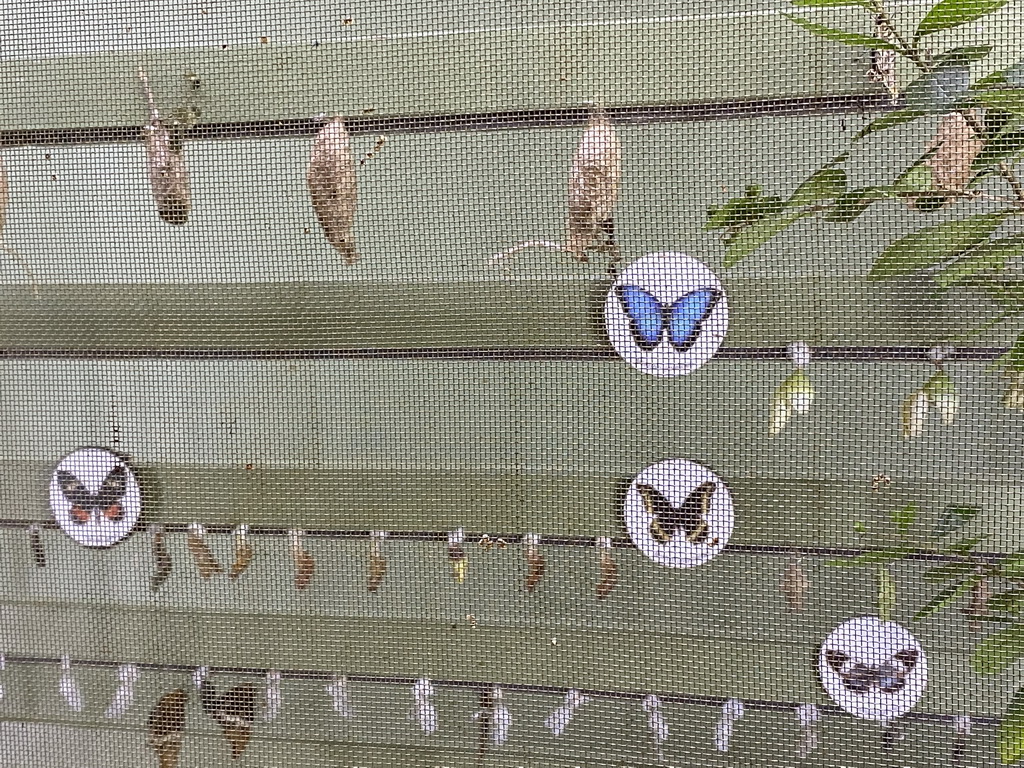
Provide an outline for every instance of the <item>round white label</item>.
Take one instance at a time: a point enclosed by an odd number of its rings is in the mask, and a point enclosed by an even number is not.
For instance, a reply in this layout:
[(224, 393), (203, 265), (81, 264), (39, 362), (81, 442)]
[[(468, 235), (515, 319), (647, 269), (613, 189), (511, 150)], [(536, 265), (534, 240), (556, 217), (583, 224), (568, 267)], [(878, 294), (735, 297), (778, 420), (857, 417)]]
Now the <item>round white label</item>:
[(671, 459), (651, 465), (638, 474), (629, 487), (624, 504), (624, 517), (627, 530), (635, 546), (653, 561), (666, 566), (680, 568), (694, 567), (707, 562), (723, 550), (732, 534), (734, 523), (733, 501), (728, 488), (715, 473), (700, 464), (682, 459)]
[(828, 694), (842, 709), (859, 718), (887, 722), (910, 711), (923, 694), (927, 684), (927, 663), (924, 649), (913, 635), (897, 623), (870, 616), (848, 620), (833, 630), (821, 647), (818, 665), (822, 684)]
[(111, 451), (95, 448), (82, 448), (68, 455), (55, 467), (50, 484), (50, 505), (55, 519), (64, 532), (82, 545), (94, 547), (106, 547), (121, 541), (133, 530), (141, 513), (141, 492), (134, 473), (121, 457)]
[(697, 259), (683, 253), (668, 252), (647, 255), (633, 263), (618, 276), (607, 296), (604, 310), (606, 329), (610, 340), (617, 353), (630, 365), (641, 372), (662, 377), (672, 377), (691, 373), (702, 366), (715, 355), (726, 335), (728, 326), (728, 306), (724, 287), (713, 271)]

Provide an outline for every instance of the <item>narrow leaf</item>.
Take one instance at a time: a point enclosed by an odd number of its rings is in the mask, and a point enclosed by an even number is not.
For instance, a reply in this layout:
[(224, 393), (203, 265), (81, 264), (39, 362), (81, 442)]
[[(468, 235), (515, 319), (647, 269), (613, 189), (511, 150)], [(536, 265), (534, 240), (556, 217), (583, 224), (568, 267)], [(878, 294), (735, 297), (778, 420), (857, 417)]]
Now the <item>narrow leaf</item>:
[(942, 551), (946, 553), (953, 554), (965, 555), (971, 552), (977, 545), (983, 541), (984, 537), (974, 537), (962, 540), (954, 544), (945, 547)]
[(897, 598), (896, 585), (894, 580), (887, 567), (883, 565), (878, 568), (878, 577), (879, 581), (878, 592), (878, 616), (883, 621), (890, 621), (895, 610)]
[(993, 109), (1009, 112), (1018, 115), (1024, 115), (1024, 88), (1000, 88), (996, 89), (981, 90), (974, 93), (972, 98), (984, 106)]
[(966, 580), (950, 585), (943, 589), (935, 596), (913, 616), (913, 621), (919, 621), (935, 613), (950, 604), (962, 595), (971, 589), (976, 580), (966, 579)]
[(855, 142), (872, 133), (902, 124), (913, 121), (927, 114), (926, 111), (906, 108), (890, 112), (874, 120), (855, 134), (851, 140)]
[(1024, 655), (1024, 625), (1017, 624), (986, 637), (976, 647), (972, 655), (971, 662), (972, 669), (979, 674), (995, 674), (1002, 671)]
[(1024, 150), (1024, 129), (994, 136), (987, 140), (980, 153), (976, 156), (971, 165), (972, 171), (978, 171), (995, 165), (1014, 156)]
[(1024, 591), (1018, 590), (1011, 590), (1004, 592), (998, 593), (989, 598), (986, 605), (989, 610), (997, 612), (1013, 614), (1018, 614), (1024, 605)]
[(921, 229), (890, 244), (875, 261), (868, 275), (869, 280), (876, 281), (908, 275), (935, 264), (952, 258), (985, 241), (1011, 211), (1006, 210), (996, 213), (982, 214)]
[(940, 538), (960, 530), (978, 514), (978, 508), (953, 505), (947, 505), (942, 511), (936, 523), (934, 534), (936, 538)]
[(801, 210), (763, 219), (743, 229), (729, 241), (723, 264), (727, 268), (733, 266), (799, 219), (810, 213)]
[(941, 0), (937, 5), (933, 6), (920, 23), (915, 33), (916, 38), (931, 34), (958, 26), (978, 19), (1004, 6), (1009, 0)]
[(876, 37), (857, 33), (853, 33), (824, 26), (805, 19), (784, 14), (789, 20), (817, 36), (852, 46), (863, 46), (878, 50), (883, 49), (895, 50), (895, 45)]
[(944, 565), (926, 570), (922, 575), (923, 580), (931, 582), (944, 582), (953, 579), (960, 579), (977, 570), (977, 565), (971, 562), (958, 562)]
[(905, 536), (916, 519), (918, 513), (918, 509), (916, 505), (912, 504), (893, 512), (892, 519), (900, 536)]
[(997, 733), (998, 749), (1001, 761), (1005, 764), (1014, 763), (1024, 757), (1024, 687), (1016, 691), (1009, 704), (1006, 712), (1000, 722)]
[(888, 197), (888, 190), (883, 187), (868, 187), (851, 191), (838, 197), (831, 208), (823, 214), (825, 220), (837, 222), (849, 222), (854, 220), (862, 214), (873, 202)]
[(909, 109), (939, 114), (948, 112), (970, 88), (970, 70), (967, 64), (951, 64), (940, 66), (929, 72), (922, 75), (908, 85), (904, 93), (906, 104)]
[(799, 186), (785, 203), (785, 208), (792, 208), (806, 206), (824, 200), (836, 198), (846, 192), (847, 178), (845, 170), (836, 168), (826, 167), (816, 172)]
[(1015, 552), (998, 565), (1000, 575), (1005, 578), (1012, 579), (1024, 579), (1024, 552)]
[(1002, 271), (1010, 259), (1024, 256), (1024, 235), (1017, 236), (990, 241), (966, 253), (964, 257), (944, 269), (935, 276), (936, 282), (943, 288), (948, 288), (985, 271)]
[(969, 64), (987, 57), (992, 52), (992, 45), (980, 45), (976, 46), (968, 46), (955, 48), (945, 52), (936, 60), (935, 66), (950, 65), (962, 65)]
[(855, 567), (865, 565), (886, 563), (896, 561), (903, 559), (906, 555), (911, 554), (913, 550), (906, 548), (901, 548), (897, 549), (873, 550), (851, 558), (835, 559), (826, 561), (826, 565), (840, 567)]

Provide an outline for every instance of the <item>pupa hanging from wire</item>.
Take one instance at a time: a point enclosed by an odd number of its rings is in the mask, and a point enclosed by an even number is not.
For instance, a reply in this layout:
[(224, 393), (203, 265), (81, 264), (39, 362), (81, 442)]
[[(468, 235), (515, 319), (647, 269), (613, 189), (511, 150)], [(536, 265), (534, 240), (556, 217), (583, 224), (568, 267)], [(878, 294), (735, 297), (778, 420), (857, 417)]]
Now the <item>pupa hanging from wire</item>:
[(418, 721), (421, 728), (427, 735), (435, 733), (438, 727), (438, 720), (436, 708), (432, 701), (435, 691), (434, 686), (428, 678), (419, 678), (413, 686), (414, 705), (409, 717)]
[(27, 530), (30, 548), (34, 562), (37, 567), (42, 568), (46, 566), (46, 556), (44, 547), (42, 542), (41, 527), (38, 523), (31, 523)]
[(147, 724), (149, 746), (156, 752), (160, 768), (177, 768), (184, 735), (187, 694), (185, 690), (178, 688), (164, 695), (149, 713)]
[(786, 600), (789, 609), (793, 611), (802, 611), (805, 607), (805, 599), (810, 587), (810, 582), (803, 568), (799, 557), (794, 555), (789, 562), (780, 581), (780, 588)]
[(295, 571), (294, 580), (295, 588), (301, 591), (308, 587), (313, 577), (315, 570), (315, 561), (313, 557), (305, 548), (303, 540), (304, 532), (298, 529), (289, 531), (290, 547)]
[(715, 741), (717, 750), (723, 752), (729, 752), (734, 723), (744, 716), (744, 707), (740, 699), (732, 698), (725, 702), (722, 708), (722, 714), (716, 726)]
[(546, 565), (545, 560), (539, 549), (540, 536), (531, 532), (524, 536), (525, 556), (527, 567), (527, 571), (525, 579), (525, 588), (528, 593), (532, 594), (544, 574)]
[(202, 680), (200, 687), (200, 700), (203, 711), (219, 725), (231, 748), (231, 759), (238, 759), (247, 747), (251, 737), (253, 724), (256, 718), (258, 690), (256, 685), (249, 683), (236, 686), (218, 696), (211, 681), (207, 678)]
[(669, 736), (669, 728), (662, 709), (662, 700), (657, 696), (652, 694), (646, 696), (642, 702), (642, 708), (647, 713), (649, 729), (653, 739), (659, 763), (663, 763), (665, 760), (662, 746)]
[(506, 743), (511, 723), (511, 715), (503, 700), (503, 693), (499, 685), (481, 690), (479, 708), (472, 716), (479, 724), (478, 762), (482, 762), (489, 746), (501, 746)]
[(468, 559), (463, 545), (465, 538), (464, 529), (460, 528), (448, 533), (448, 544), (447, 551), (453, 579), (460, 584), (464, 583), (468, 569)]
[(612, 554), (612, 540), (608, 537), (598, 537), (595, 542), (599, 551), (600, 561), (600, 579), (596, 588), (597, 599), (603, 599), (611, 593), (617, 584), (618, 580), (618, 570), (616, 562)]
[(278, 717), (283, 701), (283, 695), (281, 689), (282, 676), (279, 670), (269, 670), (266, 674), (265, 708), (264, 715), (264, 720), (270, 722), (274, 720)]
[(154, 592), (160, 588), (172, 572), (173, 564), (166, 544), (164, 526), (155, 523), (148, 528), (151, 535), (151, 550), (154, 561), (154, 569), (150, 579), (150, 589)]
[(324, 125), (313, 142), (307, 174), (307, 186), (314, 211), (328, 242), (342, 257), (345, 265), (353, 265), (359, 258), (352, 231), (357, 203), (356, 170), (349, 136), (343, 118), (335, 117)]
[(228, 574), (231, 580), (236, 580), (249, 566), (254, 555), (254, 549), (249, 537), (249, 525), (241, 524), (234, 529), (234, 559)]
[(105, 712), (105, 718), (120, 718), (132, 705), (134, 698), (134, 685), (139, 676), (139, 668), (134, 664), (122, 664), (118, 668), (119, 685), (109, 706)]
[(83, 708), (83, 698), (81, 689), (72, 671), (70, 658), (64, 655), (61, 660), (61, 673), (59, 681), (59, 691), (70, 709), (75, 712), (81, 712)]
[(347, 677), (343, 675), (335, 677), (333, 681), (325, 686), (325, 690), (331, 698), (333, 711), (343, 718), (351, 718), (355, 715), (351, 706)]
[(387, 569), (387, 562), (382, 552), (381, 545), (386, 535), (386, 531), (370, 531), (370, 548), (367, 575), (367, 588), (369, 592), (375, 593), (384, 579)]
[(557, 737), (562, 735), (578, 709), (591, 701), (590, 697), (583, 694), (576, 689), (570, 689), (566, 692), (564, 703), (553, 711), (545, 720), (545, 726)]
[(802, 737), (798, 750), (798, 754), (801, 759), (805, 759), (818, 748), (819, 740), (819, 730), (820, 712), (816, 704), (806, 703), (796, 707), (796, 716), (800, 725)]
[(815, 396), (815, 390), (805, 371), (811, 360), (811, 349), (804, 341), (789, 344), (788, 355), (795, 368), (776, 390), (771, 401), (769, 424), (769, 435), (774, 436), (779, 435), (794, 415), (804, 415), (809, 412)]
[(613, 213), (618, 199), (622, 172), (621, 145), (617, 133), (600, 105), (592, 109), (589, 120), (579, 143), (571, 166), (568, 191), (568, 212), (565, 243), (531, 239), (493, 256), (497, 260), (504, 259), (520, 251), (532, 248), (545, 248), (567, 252), (581, 262), (588, 262), (587, 251), (598, 251), (610, 254), (609, 271), (614, 272), (615, 266), (620, 260), (619, 249), (615, 241)]
[(208, 579), (223, 572), (223, 568), (217, 560), (205, 539), (206, 534), (204, 526), (197, 522), (189, 524), (186, 534), (187, 547), (193, 558), (202, 579)]
[(964, 715), (959, 715), (954, 718), (954, 735), (951, 759), (951, 765), (955, 768), (963, 768), (965, 763), (964, 758), (967, 746), (967, 741), (972, 734), (972, 720), (970, 716)]
[(139, 66), (138, 75), (149, 112), (149, 121), (143, 129), (143, 137), (147, 159), (147, 172), (153, 196), (160, 218), (169, 224), (180, 225), (187, 221), (191, 206), (191, 197), (189, 177), (185, 164), (181, 144), (163, 123), (158, 112), (145, 70)]

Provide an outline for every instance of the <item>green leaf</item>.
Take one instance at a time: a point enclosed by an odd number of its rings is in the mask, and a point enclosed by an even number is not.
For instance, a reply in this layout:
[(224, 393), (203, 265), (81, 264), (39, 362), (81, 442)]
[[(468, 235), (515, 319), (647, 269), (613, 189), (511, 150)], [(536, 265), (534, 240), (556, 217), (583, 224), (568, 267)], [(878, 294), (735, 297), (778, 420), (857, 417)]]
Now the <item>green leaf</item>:
[(904, 171), (896, 180), (891, 187), (892, 192), (897, 195), (916, 194), (930, 192), (934, 186), (932, 170), (925, 162), (925, 158), (922, 158)]
[(1017, 88), (1024, 87), (1024, 60), (1016, 63), (1001, 73), (1005, 82), (1009, 85)]
[(888, 197), (888, 189), (883, 187), (867, 187), (851, 191), (838, 197), (831, 208), (826, 211), (823, 218), (828, 221), (841, 222), (849, 222), (854, 220), (862, 214), (873, 202)]
[(972, 655), (971, 662), (972, 669), (979, 674), (995, 674), (1002, 671), (1024, 655), (1024, 625), (1017, 624), (1008, 628), (987, 636), (976, 647)]
[(1009, 350), (998, 358), (992, 366), (994, 369), (1005, 368), (1011, 371), (1018, 372), (1024, 371), (1024, 333), (1020, 333)]
[(861, 534), (867, 534), (867, 528), (866, 524), (862, 521), (859, 520), (854, 522), (854, 529), (856, 533)]
[(1009, 112), (1018, 115), (1024, 115), (1024, 88), (1000, 88), (976, 91), (973, 95), (973, 100), (988, 108)]
[(971, 562), (956, 562), (928, 569), (922, 575), (923, 580), (931, 582), (944, 582), (953, 579), (960, 579), (976, 571), (977, 565)]
[(733, 266), (799, 219), (809, 214), (809, 212), (801, 210), (766, 218), (751, 225), (742, 230), (729, 240), (727, 249), (724, 259), (724, 266), (728, 268)]
[(954, 601), (973, 587), (977, 580), (975, 579), (966, 579), (966, 580), (950, 585), (943, 589), (935, 596), (913, 616), (913, 621), (919, 621), (937, 612)]
[(826, 561), (826, 565), (838, 567), (854, 567), (886, 563), (901, 560), (915, 551), (908, 548), (900, 548), (896, 549), (872, 550), (851, 558), (835, 559)]
[(969, 46), (959, 47), (946, 51), (937, 58), (935, 62), (935, 66), (950, 65), (966, 65), (982, 59), (988, 56), (994, 48), (990, 45), (979, 45), (977, 46)]
[(785, 203), (785, 208), (792, 208), (805, 206), (821, 201), (838, 197), (846, 192), (847, 184), (847, 176), (845, 170), (837, 168), (826, 167), (819, 170), (801, 184)]
[(815, 35), (851, 46), (863, 46), (878, 50), (883, 49), (895, 50), (896, 48), (893, 44), (873, 36), (848, 32), (824, 26), (799, 17), (783, 14), (786, 18)]
[(883, 621), (890, 621), (895, 610), (897, 598), (896, 585), (894, 580), (887, 567), (883, 565), (878, 567), (878, 616)]
[(942, 552), (953, 554), (965, 555), (969, 553), (980, 543), (984, 540), (984, 537), (972, 537), (961, 541), (943, 548)]
[(953, 258), (986, 240), (1011, 211), (1005, 210), (997, 213), (981, 214), (924, 228), (901, 238), (890, 244), (875, 261), (868, 275), (868, 280), (877, 281), (908, 275), (935, 264)]
[(972, 162), (971, 169), (976, 171), (993, 166), (1000, 162), (1008, 159), (1024, 150), (1024, 129), (994, 136), (986, 141), (981, 151)]
[(1010, 579), (1024, 579), (1024, 552), (1015, 552), (1006, 559), (999, 563), (998, 567), (1000, 576)]
[(966, 253), (964, 257), (944, 269), (935, 276), (936, 282), (945, 289), (985, 271), (1002, 271), (1009, 260), (1024, 255), (1024, 235), (1011, 237), (990, 241)]
[(902, 124), (910, 122), (928, 114), (924, 111), (906, 108), (890, 112), (874, 120), (855, 134), (851, 140), (855, 142), (872, 133)]
[(998, 751), (1001, 761), (1005, 764), (1014, 763), (1024, 757), (1024, 687), (1017, 690), (1007, 707), (1007, 711), (1001, 719), (997, 732)]
[(1005, 5), (1009, 0), (941, 0), (938, 4), (932, 7), (920, 23), (915, 33), (916, 38), (942, 31), (973, 21), (991, 13)]
[(970, 70), (967, 64), (948, 64), (937, 67), (933, 70), (922, 75), (909, 84), (904, 93), (907, 108), (937, 114), (941, 114), (950, 111), (960, 98), (966, 94), (970, 87)]
[(916, 519), (918, 512), (917, 505), (911, 504), (893, 512), (892, 516), (892, 520), (897, 529), (897, 533), (902, 537), (905, 536)]
[(870, 7), (869, 3), (862, 0), (791, 0), (792, 5), (796, 6), (817, 7), (835, 7), (859, 5), (865, 7)]
[(989, 610), (1002, 613), (1018, 614), (1024, 605), (1024, 591), (1018, 590), (1009, 590), (991, 596), (986, 602), (986, 606)]
[(748, 225), (766, 217), (779, 213), (782, 209), (782, 199), (777, 196), (761, 196), (759, 188), (750, 187), (744, 196), (736, 197), (729, 200), (721, 206), (709, 210), (709, 217), (703, 229), (708, 230)]
[(968, 523), (976, 517), (979, 512), (978, 508), (954, 505), (947, 505), (940, 514), (935, 526), (934, 537), (940, 538), (960, 530)]

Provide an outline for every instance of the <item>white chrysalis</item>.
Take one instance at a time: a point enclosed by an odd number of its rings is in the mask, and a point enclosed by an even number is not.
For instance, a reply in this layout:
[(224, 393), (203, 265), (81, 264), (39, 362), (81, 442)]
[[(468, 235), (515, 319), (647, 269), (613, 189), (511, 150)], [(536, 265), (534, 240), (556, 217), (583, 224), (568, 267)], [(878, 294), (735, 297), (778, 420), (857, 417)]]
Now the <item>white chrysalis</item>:
[(554, 710), (545, 720), (545, 726), (557, 737), (562, 735), (574, 715), (576, 710), (590, 701), (590, 697), (584, 695), (575, 689), (570, 689), (566, 694), (564, 704)]
[(344, 676), (338, 676), (331, 683), (325, 686), (325, 690), (330, 696), (332, 700), (332, 708), (338, 715), (344, 718), (352, 718), (354, 715), (351, 705), (347, 678)]
[(62, 696), (71, 710), (75, 712), (81, 712), (83, 708), (83, 699), (81, 689), (73, 675), (69, 656), (63, 656), (61, 660), (61, 674), (59, 682), (59, 689)]
[(196, 689), (200, 690), (203, 684), (209, 675), (210, 670), (208, 666), (200, 666), (195, 669), (193, 673), (193, 682)]
[(281, 678), (281, 673), (276, 670), (269, 670), (266, 675), (266, 688), (265, 699), (266, 707), (264, 715), (265, 720), (269, 722), (275, 720), (279, 714), (282, 703)]
[(118, 668), (119, 685), (110, 704), (105, 713), (106, 718), (120, 718), (132, 705), (134, 698), (134, 685), (139, 676), (138, 667), (134, 664), (122, 664)]
[(491, 735), (492, 743), (496, 746), (501, 746), (505, 744), (508, 738), (512, 720), (511, 714), (503, 699), (503, 693), (500, 687), (494, 686), (492, 691), (493, 705), (491, 716), (492, 721), (491, 726)]
[(800, 758), (804, 759), (817, 749), (819, 741), (819, 731), (820, 711), (814, 704), (807, 703), (799, 705), (796, 709), (796, 716), (799, 722), (802, 733), (802, 737), (798, 752)]
[(434, 687), (428, 678), (420, 678), (414, 685), (412, 691), (415, 703), (410, 718), (415, 717), (418, 721), (422, 730), (427, 734), (433, 734), (438, 729), (438, 721), (436, 709), (432, 701), (434, 693)]
[(648, 716), (648, 725), (657, 746), (663, 743), (669, 738), (669, 729), (662, 710), (662, 702), (658, 696), (652, 694), (645, 697), (642, 703), (642, 707)]
[(731, 738), (733, 733), (733, 724), (744, 716), (744, 707), (740, 700), (733, 698), (725, 702), (722, 709), (722, 714), (716, 726), (715, 744), (718, 751), (725, 752), (729, 751)]

